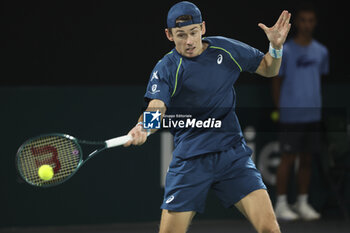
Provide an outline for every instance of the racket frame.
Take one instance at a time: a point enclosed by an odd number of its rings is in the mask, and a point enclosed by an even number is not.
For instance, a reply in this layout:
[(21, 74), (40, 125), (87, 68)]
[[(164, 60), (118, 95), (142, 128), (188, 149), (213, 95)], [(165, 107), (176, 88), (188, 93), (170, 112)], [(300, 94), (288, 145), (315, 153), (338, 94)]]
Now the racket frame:
[[(56, 186), (65, 182), (71, 178), (79, 169), (82, 166), (91, 158), (98, 153), (106, 149), (107, 149), (107, 144), (104, 142), (89, 141), (85, 140), (80, 140), (72, 136), (67, 134), (57, 133), (49, 133), (47, 134), (42, 134), (31, 138), (25, 141), (19, 148), (16, 154), (16, 168), (20, 175), (23, 180), (27, 183), (31, 185), (36, 187), (47, 188), (51, 187)], [(79, 151), (79, 161), (77, 166), (72, 173), (63, 179), (61, 181), (50, 184), (39, 185), (35, 184), (26, 178), (19, 167), (20, 160), (20, 156), (19, 156), (21, 152), (27, 144), (39, 138), (46, 137), (50, 137), (48, 136), (53, 136), (65, 138), (70, 140), (73, 141)], [(83, 155), (83, 151), (81, 147), (81, 144), (91, 145), (95, 145), (104, 146), (101, 148), (97, 149), (91, 153), (84, 159)]]
[[(95, 141), (81, 140), (74, 137), (70, 135), (61, 133), (49, 133), (47, 134), (43, 134), (30, 138), (23, 143), (19, 148), (16, 154), (16, 168), (22, 179), (27, 183), (33, 186), (37, 187), (46, 188), (56, 186), (65, 182), (71, 178), (79, 169), (83, 165), (96, 154), (107, 149), (125, 144), (128, 141), (132, 139), (132, 135), (126, 135), (114, 138), (104, 141)], [(27, 144), (39, 138), (46, 137), (50, 136), (54, 136), (64, 138), (73, 141), (79, 151), (79, 161), (77, 166), (72, 173), (63, 179), (57, 182), (50, 184), (46, 184), (38, 185), (28, 180), (24, 175), (19, 167), (19, 160), (21, 152)], [(90, 145), (100, 146), (102, 147), (91, 152), (84, 160), (83, 151), (81, 147), (81, 144)], [(148, 131), (147, 136), (151, 135)]]

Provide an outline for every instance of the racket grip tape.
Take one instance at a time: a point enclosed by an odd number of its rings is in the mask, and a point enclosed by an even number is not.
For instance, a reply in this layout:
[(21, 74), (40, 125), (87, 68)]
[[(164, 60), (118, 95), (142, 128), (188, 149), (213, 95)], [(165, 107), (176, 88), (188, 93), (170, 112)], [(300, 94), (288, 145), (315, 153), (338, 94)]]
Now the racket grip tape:
[(105, 141), (107, 149), (108, 148), (124, 145), (122, 144), (124, 144), (130, 140), (132, 140), (132, 136), (130, 135), (125, 135), (123, 136), (122, 136), (115, 138), (110, 139), (106, 141)]

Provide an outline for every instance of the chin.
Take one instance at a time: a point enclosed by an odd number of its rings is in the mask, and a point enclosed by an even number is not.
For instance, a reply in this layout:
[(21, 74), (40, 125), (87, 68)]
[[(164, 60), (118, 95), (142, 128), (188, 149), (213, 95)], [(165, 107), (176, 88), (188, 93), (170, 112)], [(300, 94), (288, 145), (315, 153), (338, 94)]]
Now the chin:
[(190, 58), (196, 56), (193, 54), (185, 54), (185, 56)]
[(194, 51), (193, 53), (184, 53), (184, 56), (187, 57), (191, 58), (194, 57), (198, 56), (199, 54)]

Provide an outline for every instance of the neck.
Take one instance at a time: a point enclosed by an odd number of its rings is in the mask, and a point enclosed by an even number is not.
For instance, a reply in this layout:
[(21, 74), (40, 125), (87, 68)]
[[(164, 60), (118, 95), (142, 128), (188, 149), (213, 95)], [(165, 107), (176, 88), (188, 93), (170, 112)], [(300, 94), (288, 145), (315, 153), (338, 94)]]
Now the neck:
[(309, 45), (311, 43), (312, 39), (313, 39), (311, 35), (297, 34), (294, 39), (295, 42), (300, 45), (305, 46)]
[(199, 54), (196, 56), (198, 56), (203, 53), (208, 46), (208, 44), (202, 40), (200, 43), (200, 47)]
[(202, 46), (201, 53), (200, 54), (206, 50), (209, 44), (207, 42), (203, 42), (202, 40)]

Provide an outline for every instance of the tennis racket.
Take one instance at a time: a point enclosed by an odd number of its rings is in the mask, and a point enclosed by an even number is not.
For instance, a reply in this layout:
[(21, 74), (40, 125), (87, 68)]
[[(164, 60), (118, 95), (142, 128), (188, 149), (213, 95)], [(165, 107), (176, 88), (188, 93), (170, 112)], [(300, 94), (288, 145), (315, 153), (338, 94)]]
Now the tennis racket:
[[(100, 152), (104, 151), (106, 149), (122, 145), (132, 139), (132, 136), (128, 135), (117, 137), (103, 142), (99, 142), (80, 140), (72, 136), (65, 134), (46, 134), (29, 139), (21, 145), (16, 155), (17, 169), (22, 178), (29, 184), (41, 187), (48, 187), (60, 184), (66, 181), (74, 175), (82, 165), (86, 163), (87, 161)], [(50, 165), (53, 169), (54, 174), (51, 180), (46, 181), (40, 178), (38, 174), (38, 168), (45, 164)], [(97, 146), (98, 148), (87, 156), (88, 157), (83, 158), (83, 152), (81, 148), (82, 144)]]

